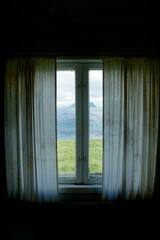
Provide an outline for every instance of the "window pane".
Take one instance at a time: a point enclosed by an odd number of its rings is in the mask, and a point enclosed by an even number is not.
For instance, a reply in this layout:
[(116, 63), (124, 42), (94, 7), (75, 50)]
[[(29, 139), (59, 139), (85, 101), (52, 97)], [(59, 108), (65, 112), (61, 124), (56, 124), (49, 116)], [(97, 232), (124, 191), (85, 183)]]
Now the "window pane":
[(103, 146), (102, 135), (103, 137), (102, 130), (102, 123), (103, 109), (102, 111), (103, 104), (102, 83), (103, 85), (102, 78), (102, 71), (100, 70), (90, 70), (89, 73), (89, 173), (102, 173), (102, 160)]
[(58, 71), (57, 74), (57, 131), (58, 163), (58, 173), (61, 174), (75, 174), (75, 132), (76, 134), (75, 127), (75, 72), (73, 71)]

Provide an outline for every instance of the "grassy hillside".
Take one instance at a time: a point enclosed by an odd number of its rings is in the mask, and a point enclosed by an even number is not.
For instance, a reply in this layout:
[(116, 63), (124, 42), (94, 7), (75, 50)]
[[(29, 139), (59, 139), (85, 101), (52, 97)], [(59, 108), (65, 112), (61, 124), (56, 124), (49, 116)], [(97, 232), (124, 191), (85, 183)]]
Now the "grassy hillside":
[[(75, 141), (73, 140), (68, 140), (64, 141), (58, 141), (58, 173), (61, 174), (74, 174), (75, 172)], [(90, 160), (90, 165), (89, 163), (90, 169), (90, 173), (93, 173), (102, 172), (102, 140), (100, 139), (93, 139), (91, 140), (90, 141), (90, 154), (89, 152)]]

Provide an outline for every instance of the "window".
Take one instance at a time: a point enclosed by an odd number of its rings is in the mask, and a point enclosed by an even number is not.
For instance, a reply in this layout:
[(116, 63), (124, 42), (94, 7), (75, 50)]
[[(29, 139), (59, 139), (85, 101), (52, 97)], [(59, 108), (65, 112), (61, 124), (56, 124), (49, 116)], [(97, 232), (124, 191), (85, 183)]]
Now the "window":
[[(153, 196), (155, 184), (157, 153), (159, 98), (159, 59), (148, 57), (104, 57), (103, 62), (103, 82), (102, 78), (102, 62), (98, 60), (79, 60), (75, 61), (61, 60), (56, 62), (54, 58), (46, 57), (27, 58), (21, 58), (9, 59), (6, 64), (5, 85), (5, 151), (7, 186), (8, 196), (12, 198), (30, 201), (57, 201), (59, 193), (85, 193), (91, 198), (96, 195), (89, 196), (88, 193), (103, 193), (103, 200), (149, 198)], [(102, 174), (102, 158), (103, 160), (103, 177)]]
[(57, 140), (58, 162), (58, 169), (59, 183), (86, 184), (102, 184), (102, 155), (103, 151), (102, 117), (103, 88), (102, 83), (102, 61), (98, 60), (83, 61), (85, 60), (71, 62), (59, 60), (57, 64)]

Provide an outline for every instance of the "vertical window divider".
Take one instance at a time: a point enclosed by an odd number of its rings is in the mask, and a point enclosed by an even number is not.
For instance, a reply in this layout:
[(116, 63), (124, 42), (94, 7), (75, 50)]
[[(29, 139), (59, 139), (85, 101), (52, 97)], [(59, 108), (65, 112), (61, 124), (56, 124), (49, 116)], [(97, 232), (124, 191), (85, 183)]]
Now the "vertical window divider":
[(83, 178), (84, 184), (88, 184), (89, 182), (89, 86), (88, 82), (89, 78), (88, 73), (88, 68), (87, 64), (84, 64), (83, 67), (83, 80), (82, 80), (84, 85), (83, 92), (83, 119), (84, 123), (83, 128), (83, 155), (84, 159), (83, 163), (84, 171), (83, 170), (84, 176), (84, 180)]
[(82, 114), (83, 116), (82, 101), (83, 92), (82, 85), (82, 68), (81, 63), (78, 63), (76, 66), (76, 104), (76, 183), (78, 184), (82, 184), (83, 182), (83, 164), (82, 157), (83, 159), (82, 151), (82, 147), (83, 149), (81, 138), (82, 140), (82, 134), (83, 134), (81, 130), (82, 128)]

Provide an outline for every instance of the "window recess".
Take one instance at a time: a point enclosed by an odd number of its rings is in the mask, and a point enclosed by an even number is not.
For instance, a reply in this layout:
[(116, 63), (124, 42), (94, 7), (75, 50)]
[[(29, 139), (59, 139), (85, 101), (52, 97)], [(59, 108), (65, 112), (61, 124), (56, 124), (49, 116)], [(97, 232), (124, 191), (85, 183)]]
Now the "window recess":
[(58, 60), (57, 67), (57, 135), (58, 157), (58, 169), (59, 183), (64, 184), (95, 184), (102, 184), (102, 166), (103, 140), (102, 117), (103, 113), (102, 104), (103, 100), (102, 71), (102, 60), (83, 60), (77, 61)]

